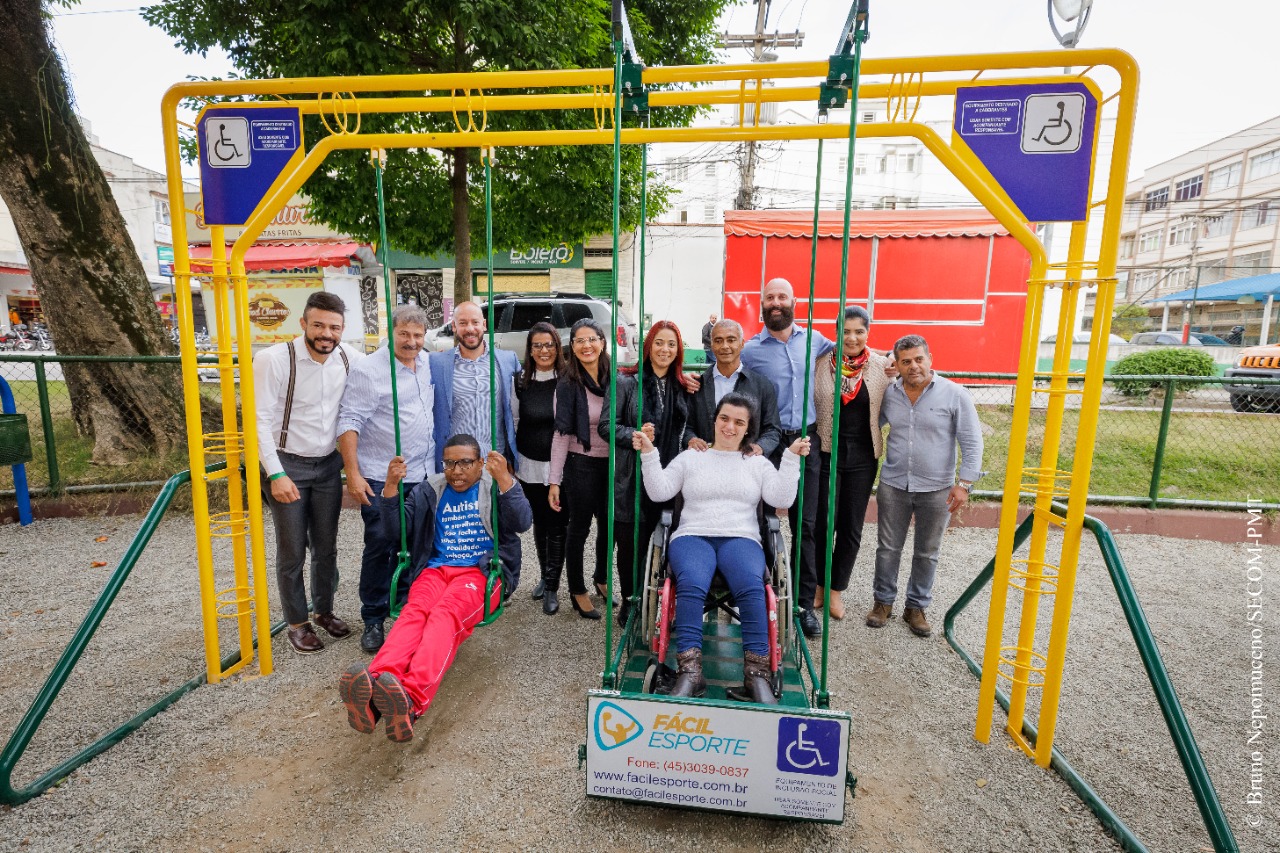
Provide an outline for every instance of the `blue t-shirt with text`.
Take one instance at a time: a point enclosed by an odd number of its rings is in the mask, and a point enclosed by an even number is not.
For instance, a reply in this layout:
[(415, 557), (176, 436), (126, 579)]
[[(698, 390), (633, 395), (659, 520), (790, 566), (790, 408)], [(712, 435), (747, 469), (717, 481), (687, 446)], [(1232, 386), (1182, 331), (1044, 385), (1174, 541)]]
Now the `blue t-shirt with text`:
[(482, 556), (493, 548), (492, 539), (484, 527), (480, 514), (478, 500), (480, 483), (476, 482), (467, 491), (459, 492), (448, 486), (444, 489), (439, 501), (436, 513), (432, 557), (428, 563), (428, 567), (453, 566), (475, 566), (479, 564)]

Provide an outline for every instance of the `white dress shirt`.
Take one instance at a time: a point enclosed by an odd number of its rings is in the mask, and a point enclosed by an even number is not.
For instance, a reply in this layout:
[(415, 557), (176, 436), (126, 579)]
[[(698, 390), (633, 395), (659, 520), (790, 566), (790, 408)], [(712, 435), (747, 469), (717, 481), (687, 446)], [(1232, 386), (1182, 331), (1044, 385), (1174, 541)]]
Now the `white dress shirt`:
[[(346, 385), (347, 371), (343, 358), (336, 349), (322, 363), (313, 359), (302, 335), (291, 342), (276, 344), (258, 352), (253, 358), (253, 377), (256, 400), (256, 424), (259, 459), (268, 477), (284, 471), (278, 457), (289, 378), (289, 347), (293, 347), (296, 355), (296, 376), (289, 427), (284, 452), (307, 457), (324, 457), (336, 450), (336, 429), (340, 402)], [(345, 344), (339, 344), (351, 363), (365, 355)]]

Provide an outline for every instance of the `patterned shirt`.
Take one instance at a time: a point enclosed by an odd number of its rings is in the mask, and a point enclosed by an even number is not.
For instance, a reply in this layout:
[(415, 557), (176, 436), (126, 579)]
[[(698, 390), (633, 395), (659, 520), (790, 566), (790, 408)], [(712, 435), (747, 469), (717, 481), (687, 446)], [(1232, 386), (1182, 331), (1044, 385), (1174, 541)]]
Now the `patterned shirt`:
[(499, 430), (497, 447), (491, 448), (491, 425), (489, 398), (490, 386), (489, 361), (486, 342), (479, 357), (475, 359), (464, 358), (459, 349), (454, 348), (453, 393), (452, 397), (451, 428), (454, 434), (466, 433), (475, 437), (481, 446), (482, 458), (493, 448), (504, 453), (505, 447), (501, 426)]
[[(337, 435), (353, 430), (358, 434), (357, 455), (361, 475), (376, 482), (384, 481), (390, 460), (395, 456), (394, 425), (392, 417), (391, 373), (388, 367), (391, 357), (387, 347), (383, 347), (353, 366), (342, 399), (338, 418)], [(407, 466), (406, 483), (420, 483), (435, 471), (435, 461), (432, 412), (434, 399), (427, 354), (419, 353), (414, 371), (395, 360), (402, 454)]]

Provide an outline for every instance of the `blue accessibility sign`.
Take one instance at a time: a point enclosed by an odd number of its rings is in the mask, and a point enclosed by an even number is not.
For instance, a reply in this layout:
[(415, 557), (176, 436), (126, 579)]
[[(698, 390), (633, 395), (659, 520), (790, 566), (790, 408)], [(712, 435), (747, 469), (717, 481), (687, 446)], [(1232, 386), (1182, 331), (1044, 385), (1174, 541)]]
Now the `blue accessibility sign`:
[(839, 721), (785, 716), (779, 720), (776, 767), (781, 772), (820, 776), (836, 776), (839, 771), (841, 752), (841, 727)]
[(237, 104), (208, 108), (197, 122), (204, 221), (210, 225), (244, 225), (279, 175), (302, 150), (302, 123), (299, 109), (295, 107), (259, 107)]
[(1088, 211), (1098, 106), (1097, 96), (1082, 82), (961, 87), (957, 89), (954, 120), (955, 138), (969, 147), (1027, 219), (1036, 222), (1085, 220)]

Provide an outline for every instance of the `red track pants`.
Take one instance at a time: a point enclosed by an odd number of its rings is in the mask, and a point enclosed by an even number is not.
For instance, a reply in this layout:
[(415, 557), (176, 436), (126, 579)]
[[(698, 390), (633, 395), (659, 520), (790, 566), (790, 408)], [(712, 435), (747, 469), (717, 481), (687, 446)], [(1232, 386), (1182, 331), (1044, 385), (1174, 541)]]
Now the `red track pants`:
[[(432, 700), (459, 647), (472, 633), (475, 626), (484, 616), (483, 597), (487, 577), (476, 567), (443, 566), (438, 568), (425, 568), (410, 588), (406, 605), (386, 638), (385, 643), (369, 665), (371, 678), (387, 671), (396, 676), (414, 703), (414, 713), (423, 714)], [(494, 588), (491, 606), (497, 608), (501, 598), (501, 583)]]

